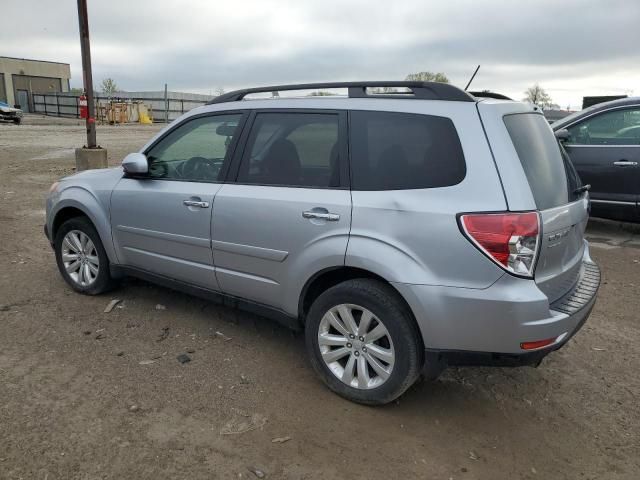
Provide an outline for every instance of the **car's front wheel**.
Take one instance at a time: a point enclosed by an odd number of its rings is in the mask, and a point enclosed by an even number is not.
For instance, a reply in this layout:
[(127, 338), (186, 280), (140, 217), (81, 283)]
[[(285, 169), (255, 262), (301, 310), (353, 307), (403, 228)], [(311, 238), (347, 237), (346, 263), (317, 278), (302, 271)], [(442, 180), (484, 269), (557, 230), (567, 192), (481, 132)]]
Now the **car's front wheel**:
[(393, 401), (408, 389), (420, 374), (423, 356), (422, 342), (413, 317), (397, 292), (390, 286), (372, 279), (356, 279), (343, 282), (327, 290), (315, 300), (307, 317), (305, 329), (307, 347), (313, 367), (331, 390), (352, 401), (372, 405), (379, 405)]
[(109, 260), (96, 229), (87, 217), (76, 217), (68, 220), (61, 225), (55, 235), (54, 246), (56, 259), (59, 270), (66, 282), (75, 290), (83, 294), (96, 295), (112, 289), (115, 283), (110, 274)]

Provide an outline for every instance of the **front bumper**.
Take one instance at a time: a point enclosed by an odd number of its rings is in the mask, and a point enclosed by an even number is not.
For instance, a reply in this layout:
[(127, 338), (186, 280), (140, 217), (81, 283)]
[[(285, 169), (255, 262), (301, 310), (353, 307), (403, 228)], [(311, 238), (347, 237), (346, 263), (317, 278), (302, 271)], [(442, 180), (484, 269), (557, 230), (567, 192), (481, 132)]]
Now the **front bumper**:
[(44, 232), (45, 236), (51, 245), (53, 245), (53, 242), (49, 234), (48, 228), (46, 223), (43, 227)]
[[(549, 353), (562, 347), (581, 327), (588, 318), (595, 303), (600, 282), (600, 270), (585, 252), (579, 278), (574, 288), (558, 300), (550, 304), (547, 298), (537, 287), (534, 281), (519, 279), (506, 274), (489, 288), (483, 290), (394, 284), (403, 295), (412, 309), (422, 332), (427, 358), (451, 365), (491, 365), (514, 366), (537, 364)], [(522, 350), (520, 343), (552, 338), (556, 339), (554, 343), (538, 350)]]
[(17, 120), (22, 118), (22, 116), (23, 116), (21, 112), (4, 112), (0, 111), (0, 120), (11, 121)]

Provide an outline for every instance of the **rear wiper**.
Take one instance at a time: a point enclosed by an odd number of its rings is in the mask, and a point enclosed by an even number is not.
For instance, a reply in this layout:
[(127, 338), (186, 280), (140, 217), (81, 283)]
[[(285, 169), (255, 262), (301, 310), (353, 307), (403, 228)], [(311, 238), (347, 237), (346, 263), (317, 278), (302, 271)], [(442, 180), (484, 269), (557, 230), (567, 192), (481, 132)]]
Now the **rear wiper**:
[(573, 194), (577, 195), (588, 191), (590, 190), (591, 186), (590, 184), (586, 184), (578, 188), (576, 188), (573, 192)]

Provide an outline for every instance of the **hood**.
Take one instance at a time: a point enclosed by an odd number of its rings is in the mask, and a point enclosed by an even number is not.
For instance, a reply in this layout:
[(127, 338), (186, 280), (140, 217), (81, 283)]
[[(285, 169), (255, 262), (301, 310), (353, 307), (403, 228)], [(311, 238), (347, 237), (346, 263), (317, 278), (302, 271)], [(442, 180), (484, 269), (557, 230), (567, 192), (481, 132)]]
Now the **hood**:
[(72, 182), (105, 178), (103, 179), (116, 178), (121, 178), (123, 174), (122, 166), (113, 167), (104, 169), (93, 169), (81, 171), (62, 178), (58, 181), (65, 182)]
[(22, 112), (22, 110), (20, 109), (15, 108), (11, 107), (7, 104), (3, 102), (0, 102), (0, 111), (2, 111), (6, 113), (13, 112)]

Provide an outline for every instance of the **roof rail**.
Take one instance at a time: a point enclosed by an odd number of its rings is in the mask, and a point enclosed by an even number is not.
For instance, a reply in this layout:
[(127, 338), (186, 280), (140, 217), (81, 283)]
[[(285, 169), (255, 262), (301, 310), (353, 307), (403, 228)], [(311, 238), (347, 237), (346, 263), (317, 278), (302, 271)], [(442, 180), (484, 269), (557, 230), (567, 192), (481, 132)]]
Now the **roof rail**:
[[(436, 82), (396, 81), (366, 81), (364, 82), (337, 82), (300, 84), (269, 86), (245, 89), (228, 92), (210, 100), (207, 104), (213, 104), (240, 101), (247, 95), (255, 93), (263, 93), (284, 91), (347, 88), (349, 98), (403, 98), (475, 102), (475, 98), (459, 88), (449, 84)], [(368, 94), (366, 89), (373, 87), (403, 87), (408, 89), (413, 96), (404, 96), (396, 94)]]

